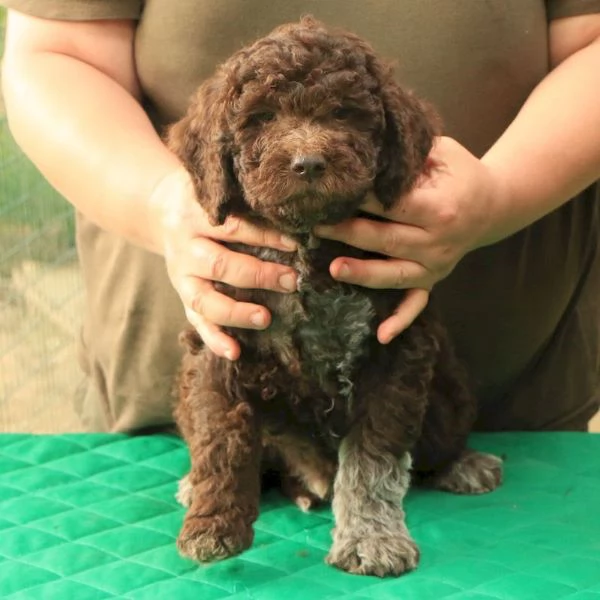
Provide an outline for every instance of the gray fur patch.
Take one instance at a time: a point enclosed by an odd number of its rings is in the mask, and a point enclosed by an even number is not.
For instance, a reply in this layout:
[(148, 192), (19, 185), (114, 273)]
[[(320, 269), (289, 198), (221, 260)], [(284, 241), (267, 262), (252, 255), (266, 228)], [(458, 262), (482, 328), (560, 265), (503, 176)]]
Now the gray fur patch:
[(334, 495), (332, 506), (336, 523), (332, 548), (327, 558), (327, 562), (352, 573), (382, 576), (400, 574), (415, 567), (419, 558), (419, 552), (406, 527), (402, 502), (410, 484), (411, 456), (407, 453), (400, 460), (390, 455), (369, 456), (345, 439), (340, 448), (340, 464), (334, 486)]
[[(372, 302), (360, 289), (332, 281), (329, 288), (317, 291), (312, 287), (306, 252), (318, 246), (319, 241), (311, 236), (306, 247), (299, 250), (294, 266), (299, 274), (298, 294), (280, 295), (277, 317), (270, 330), (275, 333), (266, 342), (270, 346), (274, 346), (283, 364), (289, 364), (298, 356), (292, 333), (296, 331), (301, 342), (302, 362), (304, 366), (310, 368), (321, 385), (333, 379), (338, 381), (340, 394), (347, 399), (348, 409), (352, 410), (352, 374), (357, 361), (365, 354), (366, 340), (373, 333), (375, 313)], [(264, 261), (274, 261), (275, 251), (265, 248), (255, 254)]]
[(304, 306), (311, 317), (300, 325), (299, 332), (305, 358), (309, 360), (319, 380), (324, 382), (334, 376), (339, 381), (340, 393), (348, 399), (350, 409), (353, 384), (351, 378), (357, 360), (364, 355), (366, 345), (365, 341), (372, 332), (372, 322), (375, 315), (371, 301), (359, 292), (346, 288), (336, 286), (321, 293), (316, 292), (310, 288), (302, 292)]

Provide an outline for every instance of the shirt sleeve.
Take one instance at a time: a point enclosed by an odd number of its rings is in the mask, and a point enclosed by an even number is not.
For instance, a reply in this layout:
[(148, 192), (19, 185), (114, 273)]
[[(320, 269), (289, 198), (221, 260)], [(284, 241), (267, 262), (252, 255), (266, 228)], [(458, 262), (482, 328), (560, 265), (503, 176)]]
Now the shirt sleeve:
[(0, 5), (33, 16), (50, 19), (79, 21), (78, 20), (123, 19), (139, 19), (143, 6), (143, 0), (0, 0)]
[(600, 13), (600, 0), (547, 0), (547, 12), (548, 20), (581, 15), (597, 13)]

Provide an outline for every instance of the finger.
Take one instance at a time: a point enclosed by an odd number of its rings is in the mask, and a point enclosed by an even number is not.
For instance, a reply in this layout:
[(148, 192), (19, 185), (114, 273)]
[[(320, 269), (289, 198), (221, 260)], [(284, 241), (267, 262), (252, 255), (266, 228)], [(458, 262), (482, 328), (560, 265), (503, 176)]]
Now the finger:
[(267, 289), (282, 292), (292, 292), (297, 290), (297, 273), (291, 268), (280, 264), (262, 261), (256, 257), (232, 251), (220, 244), (205, 238), (198, 238), (193, 241), (192, 254), (195, 260), (194, 275), (201, 278), (226, 283), (237, 288), (256, 289)]
[(241, 353), (239, 345), (234, 339), (227, 335), (216, 325), (207, 321), (205, 318), (189, 309), (186, 309), (185, 313), (190, 323), (196, 330), (204, 342), (216, 355), (229, 360), (237, 360)]
[(398, 199), (392, 208), (386, 210), (376, 198), (369, 196), (366, 202), (360, 208), (366, 213), (371, 214), (400, 223), (423, 229), (427, 228), (440, 212), (440, 207), (443, 199), (440, 195), (442, 192), (429, 185), (425, 187), (417, 187)]
[(236, 216), (229, 216), (223, 225), (216, 226), (211, 223), (208, 214), (197, 201), (190, 177), (187, 173), (183, 172), (183, 191), (171, 198), (162, 217), (162, 223), (165, 228), (175, 233), (184, 231), (225, 241), (236, 241), (256, 246), (269, 247), (285, 251), (294, 251), (297, 247), (295, 241), (279, 232), (252, 224)]
[(374, 289), (407, 289), (416, 287), (429, 288), (433, 285), (431, 274), (420, 263), (399, 259), (379, 259), (361, 260), (341, 257), (335, 259), (330, 266), (330, 273), (334, 279), (340, 281)]
[(403, 331), (409, 327), (428, 304), (430, 293), (427, 289), (412, 289), (407, 291), (406, 296), (393, 315), (380, 324), (377, 332), (377, 336), (380, 343), (387, 344)]
[(277, 231), (260, 227), (249, 222), (239, 217), (233, 216), (229, 216), (223, 225), (207, 228), (204, 232), (207, 236), (224, 241), (234, 241), (258, 247), (265, 247), (277, 249), (284, 251), (293, 251), (297, 249), (297, 244), (295, 240)]
[(343, 242), (355, 247), (397, 258), (402, 258), (418, 261), (421, 257), (420, 248), (426, 247), (430, 241), (427, 232), (420, 228), (396, 222), (383, 222), (365, 218), (355, 218), (333, 226), (320, 226), (314, 230), (318, 236)]
[(217, 291), (211, 282), (193, 277), (187, 277), (180, 283), (179, 293), (186, 308), (192, 311), (215, 325), (248, 329), (264, 329), (269, 326), (271, 319), (270, 313), (265, 307), (255, 304), (237, 301)]

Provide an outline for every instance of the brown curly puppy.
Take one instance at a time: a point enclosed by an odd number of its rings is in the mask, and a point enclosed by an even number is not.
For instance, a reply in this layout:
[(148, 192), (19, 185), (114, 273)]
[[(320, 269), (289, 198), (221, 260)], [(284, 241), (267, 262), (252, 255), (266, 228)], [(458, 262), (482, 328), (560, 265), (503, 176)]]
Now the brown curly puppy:
[(464, 449), (476, 408), (443, 328), (427, 309), (408, 330), (387, 346), (376, 342), (376, 325), (393, 311), (404, 295), (400, 290), (372, 290), (335, 282), (328, 273), (329, 262), (339, 254), (366, 256), (364, 252), (312, 237), (311, 230), (318, 223), (335, 223), (356, 214), (367, 193), (373, 192), (384, 207), (391, 207), (422, 172), (436, 129), (434, 118), (421, 102), (394, 82), (391, 69), (384, 65), (366, 42), (349, 33), (328, 30), (310, 18), (283, 27), (235, 54), (200, 88), (186, 116), (169, 131), (169, 143), (192, 175), (199, 200), (216, 225), (232, 213), (292, 235), (299, 241), (299, 250), (293, 254), (239, 245), (231, 246), (240, 251), (294, 266), (302, 277), (297, 294), (217, 287), (234, 298), (267, 305), (274, 319), (267, 331), (234, 331), (242, 346), (241, 359), (234, 363), (214, 356), (192, 330), (182, 336), (188, 349), (183, 365), (176, 418), (191, 451), (191, 470), (180, 486), (180, 500), (189, 507), (178, 542), (181, 553), (203, 562), (228, 557), (250, 547), (259, 507), (261, 460), (275, 457), (286, 472), (283, 484), (305, 510), (317, 499), (331, 498), (336, 524), (328, 562), (350, 572), (377, 575), (400, 574), (417, 566), (419, 552), (407, 529), (402, 504), (413, 469), (414, 478), (459, 494), (492, 491), (501, 481), (500, 459)]

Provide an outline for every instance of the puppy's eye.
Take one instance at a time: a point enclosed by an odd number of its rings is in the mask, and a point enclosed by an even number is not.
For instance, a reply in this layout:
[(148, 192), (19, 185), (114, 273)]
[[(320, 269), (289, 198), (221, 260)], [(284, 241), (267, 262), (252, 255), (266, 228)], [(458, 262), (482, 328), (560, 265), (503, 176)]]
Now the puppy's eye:
[(342, 120), (346, 120), (350, 118), (356, 114), (356, 110), (350, 107), (341, 106), (334, 109), (332, 114), (335, 119)]
[(258, 112), (251, 115), (246, 124), (253, 125), (257, 125), (275, 120), (275, 112), (271, 111), (261, 111), (263, 112)]

